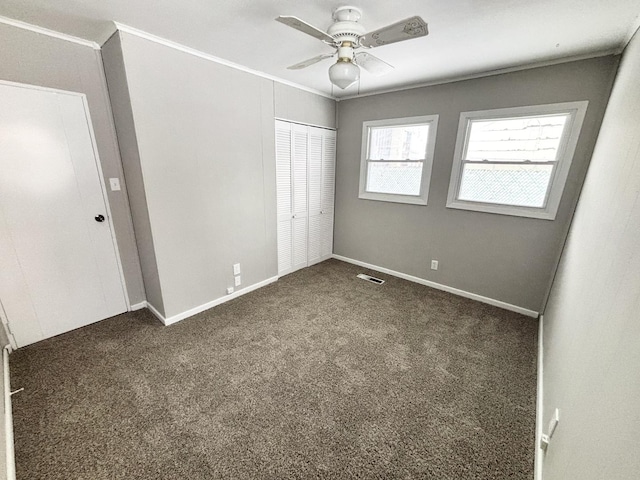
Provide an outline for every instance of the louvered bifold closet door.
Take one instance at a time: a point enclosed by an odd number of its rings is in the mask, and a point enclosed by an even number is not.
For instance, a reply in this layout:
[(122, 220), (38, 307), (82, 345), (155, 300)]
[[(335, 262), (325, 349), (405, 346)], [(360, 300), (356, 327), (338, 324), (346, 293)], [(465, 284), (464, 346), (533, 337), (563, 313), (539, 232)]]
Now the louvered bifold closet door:
[(308, 258), (308, 265), (315, 264), (322, 260), (321, 249), (322, 251), (322, 187), (323, 139), (325, 130), (314, 127), (308, 127), (308, 193), (309, 205)]
[(336, 132), (332, 130), (324, 130), (323, 133), (321, 195), (320, 235), (321, 239), (320, 244), (320, 260), (328, 259), (332, 254), (333, 250), (334, 203), (335, 191), (335, 170), (336, 148)]
[(284, 275), (292, 271), (293, 265), (293, 225), (292, 180), (291, 139), (292, 135), (291, 124), (276, 120), (276, 169), (277, 203), (277, 234), (278, 256), (278, 275)]
[(292, 270), (296, 270), (307, 266), (307, 262), (308, 198), (307, 165), (308, 145), (307, 126), (296, 124), (291, 124), (292, 134), (292, 172), (293, 180), (292, 184), (293, 192), (292, 196), (293, 208), (292, 222), (293, 226), (292, 231), (292, 251), (293, 259)]

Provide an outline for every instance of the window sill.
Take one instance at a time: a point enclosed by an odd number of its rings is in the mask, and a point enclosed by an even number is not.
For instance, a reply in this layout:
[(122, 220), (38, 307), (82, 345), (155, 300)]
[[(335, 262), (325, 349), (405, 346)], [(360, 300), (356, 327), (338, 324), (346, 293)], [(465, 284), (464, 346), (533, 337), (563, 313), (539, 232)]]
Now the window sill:
[(524, 217), (547, 220), (555, 220), (557, 212), (539, 208), (510, 206), (508, 205), (488, 204), (456, 200), (447, 202), (446, 207), (448, 208), (496, 214), (512, 216)]
[(365, 192), (361, 192), (358, 198), (360, 199), (398, 203), (418, 205), (427, 206), (427, 200), (420, 196), (416, 196), (400, 195), (379, 193)]

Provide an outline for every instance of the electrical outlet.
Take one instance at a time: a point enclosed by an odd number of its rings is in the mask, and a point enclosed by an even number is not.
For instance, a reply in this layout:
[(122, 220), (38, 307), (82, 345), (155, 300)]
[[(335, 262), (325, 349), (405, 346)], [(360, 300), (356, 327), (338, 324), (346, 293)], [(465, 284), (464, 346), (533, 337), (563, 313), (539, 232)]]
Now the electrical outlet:
[(438, 266), (439, 264), (438, 260), (431, 260), (431, 269), (434, 270), (438, 270)]
[(235, 286), (240, 286), (241, 284), (241, 276), (239, 275), (237, 276), (235, 276)]
[(234, 287), (228, 287), (227, 290), (227, 294), (232, 294), (234, 291)]
[(236, 275), (240, 275), (241, 271), (240, 265), (241, 264), (237, 263), (233, 265), (233, 272), (234, 276)]

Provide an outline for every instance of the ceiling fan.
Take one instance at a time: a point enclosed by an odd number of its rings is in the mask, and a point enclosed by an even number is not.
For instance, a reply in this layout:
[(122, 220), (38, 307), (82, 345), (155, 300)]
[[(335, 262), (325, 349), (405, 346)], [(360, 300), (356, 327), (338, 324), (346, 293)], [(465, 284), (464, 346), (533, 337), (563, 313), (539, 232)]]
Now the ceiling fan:
[(355, 53), (357, 49), (363, 48), (368, 49), (428, 35), (427, 23), (417, 15), (370, 32), (366, 33), (365, 27), (358, 22), (362, 14), (362, 10), (352, 6), (344, 6), (336, 9), (333, 14), (334, 23), (325, 31), (313, 26), (294, 16), (278, 16), (277, 21), (316, 38), (337, 49), (334, 53), (322, 54), (299, 63), (289, 66), (288, 69), (295, 70), (302, 69), (328, 58), (338, 56), (338, 61), (329, 68), (329, 76), (331, 83), (345, 90), (359, 79), (360, 67), (375, 75), (382, 75), (391, 71), (394, 67), (382, 60), (364, 51)]

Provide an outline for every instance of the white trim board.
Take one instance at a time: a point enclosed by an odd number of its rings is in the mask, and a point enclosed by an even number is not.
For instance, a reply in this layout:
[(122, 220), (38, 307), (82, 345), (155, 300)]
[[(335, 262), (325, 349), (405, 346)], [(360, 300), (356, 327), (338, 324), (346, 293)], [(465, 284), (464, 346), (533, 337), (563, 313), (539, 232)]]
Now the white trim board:
[(14, 436), (12, 409), (10, 376), (9, 361), (9, 346), (5, 346), (2, 351), (3, 361), (3, 368), (4, 410), (5, 464), (6, 470), (5, 472), (7, 480), (16, 480)]
[(10, 343), (4, 347), (8, 349), (9, 354), (10, 353), (17, 349), (17, 344), (15, 338), (12, 333), (8, 321), (8, 319), (4, 310), (1, 300), (0, 301), (0, 322), (7, 338)]
[[(275, 282), (278, 280), (279, 276), (274, 276), (252, 285), (236, 291), (232, 294), (227, 295), (190, 309), (184, 312), (166, 318), (152, 305), (148, 302), (143, 302), (145, 306), (140, 308), (147, 307), (163, 324), (167, 326), (192, 316), (236, 298)], [(136, 307), (142, 305), (137, 303)]]
[(144, 301), (139, 303), (130, 305), (130, 307), (129, 311), (135, 311), (140, 310), (146, 308), (148, 308), (149, 305), (147, 301)]
[(127, 288), (123, 265), (116, 235), (115, 226), (112, 213), (101, 160), (98, 149), (97, 142), (90, 113), (88, 101), (86, 94), (82, 93), (80, 96), (83, 102), (89, 132), (95, 158), (96, 168), (102, 190), (103, 201), (105, 205), (108, 223), (110, 228), (111, 238), (120, 278), (126, 308), (129, 309), (130, 305), (129, 293)]
[(542, 436), (543, 424), (543, 382), (544, 381), (543, 374), (543, 329), (544, 315), (541, 315), (539, 319), (538, 340), (537, 379), (536, 408), (535, 454), (534, 461), (534, 480), (542, 480), (543, 476), (543, 462), (545, 453), (540, 447), (540, 440)]
[(332, 258), (356, 265), (371, 269), (413, 282), (470, 299), (518, 313), (530, 317), (537, 318), (540, 313), (535, 311), (514, 305), (498, 300), (483, 296), (445, 285), (441, 284), (400, 272), (339, 255), (333, 253)]
[(0, 85), (4, 85), (22, 88), (54, 93), (74, 96), (86, 98), (86, 94), (81, 92), (77, 92), (48, 87), (32, 84), (15, 82), (11, 81), (5, 80), (0, 79)]
[(216, 63), (248, 73), (305, 91), (330, 99), (335, 100), (335, 97), (321, 91), (298, 84), (266, 73), (256, 70), (247, 67), (201, 51), (155, 35), (117, 22), (113, 22), (118, 30), (176, 50)]
[(2, 16), (0, 16), (0, 23), (8, 25), (40, 34), (77, 44), (89, 47), (96, 50), (100, 50), (100, 45), (96, 42), (66, 34), (28, 23)]
[(337, 131), (337, 127), (330, 127), (325, 125), (321, 125), (292, 120), (286, 118), (278, 117), (274, 117), (274, 120), (278, 120), (290, 123), (300, 124), (301, 125), (314, 127), (332, 131)]

